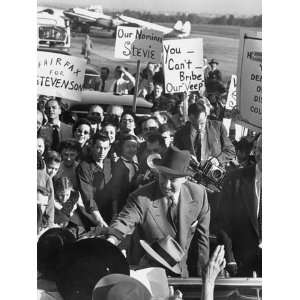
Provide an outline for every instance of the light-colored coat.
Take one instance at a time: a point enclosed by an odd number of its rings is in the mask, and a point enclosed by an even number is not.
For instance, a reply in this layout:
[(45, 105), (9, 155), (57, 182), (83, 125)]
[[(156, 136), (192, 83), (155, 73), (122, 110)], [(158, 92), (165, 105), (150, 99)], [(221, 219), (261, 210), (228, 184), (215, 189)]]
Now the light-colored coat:
[[(145, 240), (150, 244), (157, 240), (170, 235), (177, 240), (186, 254), (181, 263), (181, 277), (188, 277), (187, 260), (187, 256), (191, 241), (196, 231), (197, 231), (196, 243), (197, 247), (197, 264), (197, 272), (200, 277), (204, 266), (207, 264), (209, 257), (209, 234), (210, 210), (205, 189), (204, 187), (188, 181), (181, 186), (179, 198), (179, 213), (178, 217), (179, 223), (176, 233), (167, 218), (167, 202), (160, 190), (157, 182), (152, 182), (144, 186), (132, 193), (129, 197), (125, 206), (116, 219), (112, 222), (110, 227), (111, 233), (120, 239), (129, 234), (132, 234), (136, 228), (139, 233), (140, 238)], [(141, 257), (146, 253), (143, 251), (133, 254)]]

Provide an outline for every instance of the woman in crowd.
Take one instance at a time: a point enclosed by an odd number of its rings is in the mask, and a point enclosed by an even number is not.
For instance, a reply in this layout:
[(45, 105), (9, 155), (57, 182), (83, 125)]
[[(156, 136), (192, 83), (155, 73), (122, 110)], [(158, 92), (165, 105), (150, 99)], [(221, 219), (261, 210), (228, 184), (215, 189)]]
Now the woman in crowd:
[(114, 163), (117, 161), (118, 157), (116, 143), (117, 126), (112, 122), (108, 120), (106, 121), (104, 120), (101, 131), (104, 133), (108, 135), (110, 143), (110, 150), (107, 156), (108, 157), (112, 160), (113, 164)]
[(89, 120), (85, 119), (79, 119), (73, 126), (73, 136), (79, 143), (82, 149), (84, 147), (91, 136), (91, 124)]
[(174, 136), (174, 131), (167, 125), (169, 124), (164, 124), (160, 126), (159, 131), (165, 142), (166, 147), (168, 148), (171, 144), (173, 142)]
[(91, 138), (92, 134), (92, 126), (89, 120), (84, 118), (82, 118), (77, 121), (73, 126), (73, 136), (78, 143), (79, 143), (81, 148), (81, 152), (79, 156), (79, 159), (81, 159), (87, 155), (88, 155), (89, 149), (89, 139)]

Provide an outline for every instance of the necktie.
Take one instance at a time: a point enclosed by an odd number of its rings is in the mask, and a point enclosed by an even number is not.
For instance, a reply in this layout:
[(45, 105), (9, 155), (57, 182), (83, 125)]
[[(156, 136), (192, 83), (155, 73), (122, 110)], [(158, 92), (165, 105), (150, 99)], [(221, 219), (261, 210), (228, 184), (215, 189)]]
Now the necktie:
[(113, 94), (116, 94), (117, 92), (117, 81), (115, 81), (113, 89)]
[(58, 125), (53, 125), (52, 128), (53, 132), (52, 133), (52, 149), (56, 151), (58, 151), (59, 146), (60, 142), (59, 129)]
[(172, 226), (175, 231), (177, 231), (177, 212), (176, 214), (177, 207), (174, 201), (174, 198), (172, 197), (168, 197), (168, 206), (167, 217), (169, 222)]
[(105, 86), (105, 80), (102, 81), (101, 92), (104, 92)]
[(201, 133), (199, 129), (197, 132), (197, 133), (194, 144), (195, 153), (198, 161), (200, 162), (201, 160)]

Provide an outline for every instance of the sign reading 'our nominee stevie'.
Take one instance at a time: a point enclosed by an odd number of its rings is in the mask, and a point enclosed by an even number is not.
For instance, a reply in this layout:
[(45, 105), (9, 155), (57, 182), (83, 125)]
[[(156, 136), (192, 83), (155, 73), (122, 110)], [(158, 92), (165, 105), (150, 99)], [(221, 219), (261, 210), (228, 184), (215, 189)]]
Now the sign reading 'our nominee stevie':
[(59, 97), (77, 101), (81, 101), (81, 94), (83, 89), (83, 85), (86, 66), (86, 62), (84, 59), (66, 55), (50, 52), (38, 51), (38, 59), (37, 82), (38, 94), (49, 96)]
[(202, 38), (197, 38), (193, 39), (163, 40), (163, 64), (164, 68), (165, 90), (166, 93), (176, 93), (192, 91), (199, 91), (204, 88), (203, 59), (203, 42)]
[(163, 35), (161, 32), (149, 29), (143, 28), (120, 26), (118, 26), (116, 31), (115, 54), (114, 56), (117, 58), (122, 59), (146, 62), (159, 63), (161, 62), (162, 47), (162, 43)]

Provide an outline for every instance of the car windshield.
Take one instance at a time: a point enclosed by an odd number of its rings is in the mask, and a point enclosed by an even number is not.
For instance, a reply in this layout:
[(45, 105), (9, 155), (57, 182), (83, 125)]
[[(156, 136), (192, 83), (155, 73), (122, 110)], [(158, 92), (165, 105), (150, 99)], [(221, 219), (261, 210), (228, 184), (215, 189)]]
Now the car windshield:
[(49, 40), (64, 41), (66, 36), (66, 32), (64, 28), (49, 26), (40, 26), (39, 29), (39, 38), (45, 40)]

